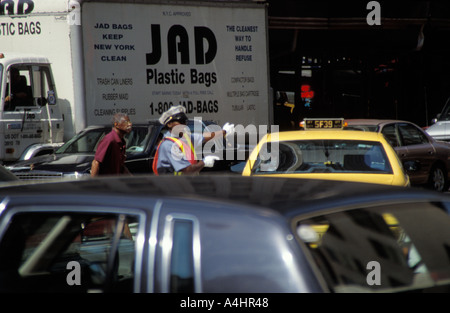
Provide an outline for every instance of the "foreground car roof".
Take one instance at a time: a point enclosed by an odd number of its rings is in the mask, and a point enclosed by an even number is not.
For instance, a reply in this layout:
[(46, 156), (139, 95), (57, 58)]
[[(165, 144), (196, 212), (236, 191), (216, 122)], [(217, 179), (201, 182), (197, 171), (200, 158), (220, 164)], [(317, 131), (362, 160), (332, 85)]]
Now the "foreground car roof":
[[(85, 179), (62, 182), (36, 183), (25, 184), (20, 183), (16, 186), (7, 186), (0, 189), (0, 197), (13, 196), (39, 196), (44, 197), (48, 195), (58, 196), (63, 198), (67, 195), (92, 196), (102, 196), (107, 195), (112, 198), (140, 197), (147, 198), (181, 198), (212, 201), (223, 201), (248, 205), (253, 205), (275, 210), (288, 216), (321, 208), (341, 206), (359, 202), (364, 203), (369, 202), (380, 203), (396, 198), (413, 202), (417, 199), (423, 199), (436, 200), (449, 199), (448, 195), (435, 193), (420, 189), (354, 182), (289, 178), (228, 175), (209, 175), (173, 177), (169, 176), (137, 175), (133, 176), (104, 177), (93, 179)], [(83, 203), (83, 197), (76, 200)]]

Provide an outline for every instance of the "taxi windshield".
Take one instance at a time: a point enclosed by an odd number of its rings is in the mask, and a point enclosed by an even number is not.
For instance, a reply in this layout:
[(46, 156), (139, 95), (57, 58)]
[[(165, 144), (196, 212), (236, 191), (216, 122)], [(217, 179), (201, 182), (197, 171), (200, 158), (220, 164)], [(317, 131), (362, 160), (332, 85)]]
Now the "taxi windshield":
[(277, 174), (330, 173), (371, 173), (392, 174), (393, 172), (387, 156), (381, 143), (370, 141), (342, 140), (302, 140), (298, 141), (284, 141), (273, 143), (267, 143), (262, 146), (256, 161), (256, 165), (253, 169), (253, 174)]

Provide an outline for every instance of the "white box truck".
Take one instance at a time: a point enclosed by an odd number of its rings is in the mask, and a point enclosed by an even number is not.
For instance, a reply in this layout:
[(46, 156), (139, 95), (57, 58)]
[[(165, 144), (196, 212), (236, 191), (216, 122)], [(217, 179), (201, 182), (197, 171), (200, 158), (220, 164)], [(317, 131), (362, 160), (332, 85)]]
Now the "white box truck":
[[(115, 112), (126, 112), (135, 124), (158, 118), (170, 105), (185, 105), (189, 117), (199, 117), (219, 123), (232, 122), (239, 125), (272, 125), (272, 106), (269, 102), (269, 83), (267, 29), (267, 4), (253, 1), (160, 1), (142, 0), (138, 1), (26, 0), (0, 0), (0, 161), (14, 161), (31, 144), (65, 141), (88, 125), (109, 123)], [(14, 76), (18, 76), (17, 81), (25, 93), (14, 87)]]

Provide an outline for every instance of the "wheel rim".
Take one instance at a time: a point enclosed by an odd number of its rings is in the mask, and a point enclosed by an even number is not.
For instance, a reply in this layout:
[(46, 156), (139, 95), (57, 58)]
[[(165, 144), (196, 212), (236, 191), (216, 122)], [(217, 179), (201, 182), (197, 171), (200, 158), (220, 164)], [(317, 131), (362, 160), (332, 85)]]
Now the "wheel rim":
[(444, 189), (445, 183), (445, 179), (443, 171), (439, 168), (436, 168), (433, 173), (433, 188), (438, 191), (442, 191)]

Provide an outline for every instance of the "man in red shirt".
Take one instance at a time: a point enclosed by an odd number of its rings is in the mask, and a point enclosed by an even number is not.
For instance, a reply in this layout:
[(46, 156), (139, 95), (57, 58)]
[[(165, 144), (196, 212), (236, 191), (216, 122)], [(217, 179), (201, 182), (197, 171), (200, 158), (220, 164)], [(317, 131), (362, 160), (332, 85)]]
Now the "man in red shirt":
[(103, 138), (98, 145), (95, 156), (91, 166), (91, 176), (93, 177), (101, 175), (131, 174), (125, 165), (126, 153), (126, 143), (124, 139), (124, 135), (130, 133), (132, 128), (132, 124), (128, 116), (122, 113), (118, 113), (113, 116), (113, 126), (112, 131)]

